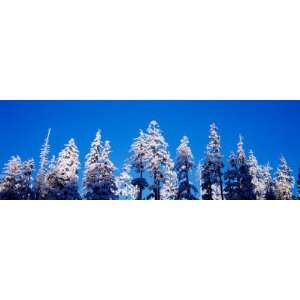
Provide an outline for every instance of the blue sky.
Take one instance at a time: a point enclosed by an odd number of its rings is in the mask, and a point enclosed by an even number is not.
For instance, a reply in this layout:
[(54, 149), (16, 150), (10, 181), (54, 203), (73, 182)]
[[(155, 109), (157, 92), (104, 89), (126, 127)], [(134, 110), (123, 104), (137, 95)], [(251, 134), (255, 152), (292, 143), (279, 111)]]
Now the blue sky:
[(19, 154), (22, 159), (34, 158), (37, 163), (39, 152), (48, 128), (52, 128), (50, 141), (51, 145), (51, 154), (57, 155), (67, 141), (73, 136), (79, 148), (82, 166), (87, 152), (98, 128), (102, 129), (104, 139), (110, 140), (112, 148), (111, 158), (120, 171), (120, 169), (124, 160), (128, 157), (128, 152), (133, 139), (138, 135), (139, 129), (146, 129), (148, 124), (152, 120), (158, 120), (169, 145), (172, 157), (174, 157), (180, 138), (184, 135), (189, 136), (196, 163), (201, 159), (207, 142), (208, 130), (210, 122), (216, 122), (220, 132), (223, 152), (226, 161), (230, 150), (235, 150), (239, 133), (244, 136), (246, 150), (252, 149), (260, 163), (270, 162), (273, 167), (277, 167), (279, 156), (283, 154), (296, 175), (300, 162), (300, 140), (299, 136), (300, 128), (299, 122), (300, 106), (300, 101), (186, 101), (181, 101), (0, 101), (0, 130), (1, 134), (0, 155), (1, 168), (11, 155)]

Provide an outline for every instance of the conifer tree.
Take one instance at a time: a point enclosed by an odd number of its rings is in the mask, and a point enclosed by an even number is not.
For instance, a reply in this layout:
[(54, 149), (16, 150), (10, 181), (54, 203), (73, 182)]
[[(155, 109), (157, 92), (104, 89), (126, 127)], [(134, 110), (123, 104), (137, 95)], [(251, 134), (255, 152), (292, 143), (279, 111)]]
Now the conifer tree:
[(272, 177), (271, 172), (272, 169), (268, 163), (266, 166), (261, 167), (260, 172), (261, 181), (265, 182), (264, 183), (264, 190), (261, 198), (267, 200), (276, 200), (275, 190), (275, 186), (274, 181)]
[(38, 172), (36, 176), (34, 189), (35, 195), (35, 199), (45, 199), (46, 195), (44, 194), (46, 193), (45, 178), (47, 172), (48, 166), (48, 158), (50, 150), (49, 140), (51, 131), (51, 129), (49, 129), (44, 143), (41, 149), (40, 156), (40, 166)]
[(197, 199), (194, 193), (197, 193), (197, 190), (190, 180), (190, 173), (194, 165), (194, 160), (192, 152), (189, 146), (189, 141), (188, 137), (184, 136), (181, 140), (179, 145), (177, 149), (177, 154), (176, 158), (175, 169), (177, 173), (178, 183), (178, 190), (177, 199), (184, 200), (182, 199), (193, 200)]
[(202, 199), (211, 200), (224, 200), (224, 196), (222, 174), (222, 169), (224, 166), (222, 160), (221, 148), (220, 141), (220, 137), (217, 130), (218, 130), (214, 122), (210, 125), (209, 136), (209, 140), (208, 144), (206, 148), (204, 161), (201, 165), (201, 175), (202, 189)]
[(75, 143), (74, 139), (70, 139), (63, 149), (59, 154), (53, 165), (49, 169), (46, 175), (46, 198), (50, 200), (54, 200), (58, 199), (65, 200), (72, 200), (81, 199), (78, 191), (78, 173), (80, 165), (79, 158), (79, 154), (78, 149)]
[(258, 164), (257, 160), (252, 150), (250, 150), (249, 156), (247, 164), (248, 164), (249, 174), (251, 177), (251, 181), (253, 190), (251, 194), (253, 195), (253, 200), (262, 200), (264, 196), (264, 182), (262, 177), (261, 179), (261, 168)]
[(23, 200), (32, 199), (32, 188), (31, 183), (32, 177), (32, 173), (34, 166), (33, 160), (25, 161), (23, 164), (19, 156), (13, 156), (8, 162), (5, 167), (1, 182), (0, 193), (0, 199), (13, 200)]
[(132, 184), (138, 189), (138, 192), (137, 199), (142, 200), (143, 198), (143, 191), (147, 186), (148, 188), (148, 184), (144, 176), (144, 173), (146, 169), (147, 159), (148, 155), (148, 151), (147, 138), (144, 132), (141, 130), (139, 135), (134, 141), (131, 146), (130, 150), (131, 154), (129, 161), (132, 168), (138, 175), (138, 177), (137, 177), (132, 180)]
[(97, 191), (97, 195), (99, 200), (113, 200), (117, 198), (117, 190), (114, 173), (115, 169), (115, 167), (111, 160), (109, 159), (110, 149), (111, 149), (109, 141), (105, 141), (104, 146), (103, 144), (103, 149), (101, 152), (99, 163), (99, 190)]
[(252, 182), (252, 177), (250, 173), (249, 164), (246, 158), (245, 152), (243, 148), (243, 140), (241, 136), (238, 145), (237, 153), (238, 173), (238, 187), (239, 199), (244, 200), (251, 200), (256, 199), (255, 192), (255, 187)]
[(116, 178), (117, 196), (118, 196), (120, 200), (134, 200), (137, 198), (138, 188), (132, 184), (132, 179), (130, 175), (130, 167), (128, 163), (124, 163), (123, 169), (120, 175)]
[(276, 173), (275, 186), (276, 196), (278, 200), (291, 200), (292, 198), (292, 192), (294, 184), (294, 179), (292, 175), (292, 171), (288, 166), (286, 161), (283, 155), (280, 159), (280, 163)]
[(224, 173), (225, 185), (224, 192), (225, 190), (225, 198), (229, 200), (238, 200), (239, 198), (239, 181), (238, 166), (237, 159), (233, 150), (230, 154), (228, 162), (229, 166), (226, 172)]
[(21, 160), (19, 156), (12, 156), (5, 166), (3, 171), (1, 189), (0, 199), (11, 200), (18, 200), (22, 197), (20, 196), (21, 188), (22, 165), (22, 164)]
[(33, 178), (32, 177), (32, 173), (34, 169), (34, 162), (33, 158), (22, 163), (22, 192), (21, 190), (22, 198), (23, 200), (34, 199), (34, 193), (32, 183)]
[(182, 198), (178, 198), (178, 181), (176, 172), (174, 170), (172, 165), (168, 166), (166, 166), (166, 168), (164, 172), (164, 182), (163, 186), (161, 190), (161, 199), (164, 200), (174, 200), (178, 199), (179, 200), (183, 200)]
[(147, 132), (147, 168), (150, 174), (153, 179), (153, 183), (150, 187), (151, 191), (152, 191), (148, 197), (148, 199), (153, 198), (156, 200), (161, 200), (161, 185), (164, 180), (164, 176), (165, 168), (167, 167), (171, 168), (172, 162), (168, 150), (168, 144), (166, 143), (161, 131), (159, 125), (156, 121), (151, 121), (148, 127)]
[(98, 130), (94, 139), (91, 145), (89, 153), (86, 156), (84, 175), (83, 182), (83, 198), (89, 200), (97, 199), (101, 199), (101, 186), (100, 184), (101, 166), (100, 162), (103, 149), (103, 144), (101, 141), (101, 134), (100, 130)]

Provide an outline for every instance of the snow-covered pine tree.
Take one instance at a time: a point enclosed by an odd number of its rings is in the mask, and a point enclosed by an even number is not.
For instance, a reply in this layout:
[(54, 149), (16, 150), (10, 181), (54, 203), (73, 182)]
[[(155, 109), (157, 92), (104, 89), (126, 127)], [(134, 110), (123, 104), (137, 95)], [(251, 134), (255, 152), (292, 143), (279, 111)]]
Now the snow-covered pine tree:
[(129, 160), (131, 168), (138, 174), (138, 177), (134, 178), (132, 182), (133, 185), (137, 187), (138, 191), (137, 199), (142, 200), (143, 198), (143, 191), (147, 186), (148, 188), (148, 183), (144, 177), (144, 173), (146, 169), (146, 168), (148, 153), (147, 138), (145, 134), (141, 129), (139, 135), (136, 139), (135, 139), (131, 146), (130, 153), (131, 151), (131, 155)]
[(189, 146), (189, 141), (188, 137), (184, 136), (181, 140), (179, 145), (177, 149), (177, 154), (176, 158), (175, 169), (177, 173), (178, 183), (178, 190), (177, 199), (184, 200), (184, 199), (189, 200), (193, 200), (197, 199), (194, 193), (197, 193), (197, 190), (190, 180), (190, 173), (194, 166), (194, 160), (192, 152)]
[(135, 200), (139, 191), (138, 192), (138, 187), (132, 184), (132, 179), (130, 175), (130, 165), (126, 162), (123, 167), (123, 169), (121, 173), (116, 179), (117, 195), (120, 201), (121, 200)]
[(97, 199), (102, 200), (113, 200), (117, 199), (117, 190), (114, 173), (115, 169), (115, 167), (111, 160), (109, 159), (110, 149), (111, 149), (109, 141), (105, 141), (100, 157), (99, 162), (99, 188), (97, 191)]
[(239, 198), (239, 182), (238, 165), (236, 156), (233, 150), (230, 154), (228, 161), (229, 166), (227, 170), (224, 174), (225, 184), (224, 193), (225, 191), (225, 198), (229, 200), (238, 200)]
[(209, 200), (224, 200), (223, 184), (222, 175), (222, 169), (224, 166), (222, 160), (220, 138), (216, 124), (212, 123), (209, 130), (209, 141), (205, 152), (205, 156), (204, 160), (201, 165), (201, 175), (200, 173), (202, 183), (201, 187), (202, 191), (202, 199)]
[(272, 168), (271, 168), (269, 164), (267, 164), (267, 165), (259, 167), (258, 174), (259, 181), (262, 182), (262, 189), (260, 192), (259, 199), (271, 200), (275, 200), (276, 199), (275, 190), (275, 186), (271, 173)]
[(19, 156), (12, 156), (10, 160), (7, 163), (4, 168), (2, 176), (1, 189), (0, 199), (4, 200), (19, 200), (21, 197), (20, 193), (21, 187), (22, 165), (22, 164), (21, 160)]
[(79, 158), (79, 152), (77, 147), (73, 138), (72, 137), (58, 156), (54, 163), (48, 171), (45, 178), (46, 186), (46, 193), (47, 199), (52, 200), (60, 199), (63, 200), (72, 200), (81, 199), (78, 190), (78, 173), (80, 165)]
[(238, 187), (239, 199), (244, 200), (252, 200), (256, 199), (255, 192), (255, 187), (252, 182), (252, 177), (250, 173), (249, 164), (249, 163), (246, 158), (245, 152), (243, 148), (243, 139), (241, 135), (240, 137), (237, 152), (238, 174)]
[(34, 166), (33, 160), (25, 161), (23, 164), (19, 156), (13, 156), (8, 162), (5, 166), (1, 181), (0, 194), (0, 199), (13, 200), (24, 200), (31, 199), (33, 195), (32, 194), (32, 188), (31, 183), (32, 177), (32, 173)]
[(94, 139), (91, 145), (89, 153), (86, 156), (84, 175), (83, 182), (83, 198), (89, 200), (93, 200), (101, 199), (100, 176), (101, 173), (100, 166), (101, 168), (100, 161), (103, 149), (103, 144), (101, 141), (101, 134), (100, 130), (98, 130)]
[(164, 182), (163, 186), (161, 190), (161, 199), (164, 200), (174, 200), (178, 199), (179, 200), (183, 200), (182, 198), (178, 198), (178, 181), (176, 172), (174, 171), (174, 167), (171, 163), (170, 167), (168, 164), (166, 167), (164, 173)]
[(34, 199), (34, 192), (32, 184), (33, 177), (32, 179), (32, 173), (34, 169), (34, 160), (32, 159), (29, 160), (25, 161), (22, 164), (22, 181), (21, 179), (22, 185), (21, 190), (22, 198), (23, 200)]
[(167, 167), (172, 168), (172, 163), (168, 149), (168, 144), (166, 143), (159, 126), (158, 122), (154, 121), (151, 121), (148, 127), (147, 132), (147, 168), (150, 174), (153, 179), (153, 183), (150, 187), (151, 192), (147, 199), (151, 199), (160, 200), (161, 198), (161, 185), (164, 181), (164, 176), (165, 168)]
[(250, 150), (249, 154), (248, 163), (247, 161), (250, 177), (251, 175), (251, 181), (253, 188), (253, 199), (258, 200), (263, 200), (264, 198), (265, 188), (265, 184), (263, 179), (261, 175), (261, 168), (258, 163), (253, 151), (251, 150)]
[(45, 141), (41, 149), (40, 156), (40, 166), (37, 174), (35, 180), (34, 189), (35, 199), (44, 199), (46, 198), (46, 194), (45, 177), (47, 172), (48, 166), (48, 158), (50, 150), (49, 140), (51, 131), (51, 129), (48, 129), (48, 133), (46, 137)]
[(276, 173), (275, 184), (276, 198), (279, 200), (291, 200), (292, 198), (292, 194), (294, 183), (294, 178), (292, 175), (292, 171), (289, 167), (286, 160), (283, 156), (281, 156), (280, 161), (280, 163)]

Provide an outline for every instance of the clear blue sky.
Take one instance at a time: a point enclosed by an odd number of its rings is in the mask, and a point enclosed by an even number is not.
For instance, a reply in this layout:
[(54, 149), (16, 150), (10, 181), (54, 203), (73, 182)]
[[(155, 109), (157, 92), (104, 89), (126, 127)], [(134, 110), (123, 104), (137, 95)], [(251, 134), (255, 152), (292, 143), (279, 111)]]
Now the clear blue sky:
[(0, 101), (0, 130), (1, 134), (0, 155), (1, 168), (11, 155), (19, 154), (22, 159), (34, 158), (37, 163), (39, 152), (48, 128), (52, 128), (50, 141), (51, 145), (51, 153), (57, 155), (69, 138), (74, 137), (80, 151), (81, 162), (83, 168), (83, 161), (98, 128), (103, 129), (103, 138), (111, 141), (112, 151), (111, 158), (116, 165), (120, 169), (124, 160), (128, 157), (128, 150), (134, 138), (138, 135), (139, 129), (146, 129), (148, 124), (152, 120), (156, 120), (160, 123), (173, 158), (181, 136), (187, 135), (190, 139), (193, 152), (197, 163), (201, 158), (207, 142), (208, 130), (210, 122), (216, 122), (220, 132), (223, 152), (226, 161), (230, 150), (235, 150), (239, 133), (244, 136), (246, 150), (253, 149), (256, 156), (260, 163), (270, 162), (273, 167), (277, 167), (279, 156), (283, 154), (296, 175), (300, 162), (300, 127), (299, 123), (300, 107), (300, 101), (154, 101)]

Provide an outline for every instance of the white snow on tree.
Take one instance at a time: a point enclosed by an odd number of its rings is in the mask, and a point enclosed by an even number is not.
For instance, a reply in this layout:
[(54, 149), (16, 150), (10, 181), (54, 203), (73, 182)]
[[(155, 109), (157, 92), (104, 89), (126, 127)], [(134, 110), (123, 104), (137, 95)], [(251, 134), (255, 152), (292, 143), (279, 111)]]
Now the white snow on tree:
[(259, 192), (259, 199), (270, 200), (276, 200), (275, 190), (275, 186), (274, 181), (272, 177), (271, 172), (272, 169), (269, 164), (268, 164), (264, 166), (260, 166), (258, 170), (258, 178), (261, 183), (261, 189)]
[(224, 174), (225, 184), (224, 193), (225, 191), (225, 198), (229, 200), (238, 200), (239, 198), (239, 184), (238, 180), (239, 180), (237, 159), (235, 153), (232, 151), (230, 154), (228, 161), (229, 166), (227, 170)]
[(131, 155), (129, 161), (130, 164), (132, 169), (138, 174), (138, 177), (137, 177), (132, 180), (132, 184), (138, 189), (137, 199), (142, 200), (143, 198), (143, 191), (147, 186), (148, 188), (148, 184), (144, 176), (144, 171), (145, 173), (146, 168), (148, 153), (147, 138), (145, 134), (141, 129), (139, 135), (134, 141), (131, 146), (130, 151)]
[(209, 200), (224, 200), (223, 184), (222, 177), (222, 169), (224, 166), (222, 160), (220, 137), (215, 123), (211, 123), (209, 131), (209, 141), (205, 153), (205, 158), (201, 164), (200, 175), (201, 179), (202, 199)]
[(239, 199), (244, 200), (251, 200), (256, 199), (255, 192), (255, 187), (252, 182), (252, 177), (250, 173), (249, 164), (249, 163), (246, 158), (245, 152), (243, 146), (243, 139), (241, 135), (239, 141), (237, 148), (237, 152), (238, 174), (238, 187)]
[(114, 172), (116, 168), (112, 162), (109, 158), (110, 150), (111, 149), (109, 141), (105, 141), (100, 157), (99, 162), (99, 190), (97, 190), (97, 195), (99, 200), (113, 200), (117, 198), (117, 189), (115, 179)]
[(101, 192), (100, 181), (101, 167), (100, 162), (103, 149), (103, 144), (101, 141), (101, 133), (99, 129), (96, 134), (95, 138), (92, 142), (90, 150), (86, 157), (84, 174), (83, 183), (83, 198), (85, 199), (92, 200), (101, 199)]
[(292, 175), (292, 170), (289, 168), (285, 158), (282, 156), (280, 159), (280, 163), (276, 173), (275, 184), (275, 186), (276, 196), (278, 200), (291, 200), (292, 198), (292, 194), (294, 183), (294, 179)]
[(161, 190), (161, 199), (164, 200), (174, 200), (178, 199), (179, 200), (183, 200), (180, 198), (178, 198), (178, 181), (176, 172), (174, 170), (174, 166), (172, 165), (167, 165), (165, 170), (164, 173), (164, 182), (163, 186)]
[(261, 178), (260, 173), (261, 170), (253, 151), (251, 150), (250, 149), (248, 161), (248, 165), (249, 173), (251, 177), (251, 181), (253, 188), (253, 199), (260, 200), (262, 200), (264, 196), (264, 188), (265, 190), (264, 182)]
[(147, 168), (153, 180), (153, 184), (148, 188), (152, 191), (148, 197), (148, 199), (152, 199), (159, 200), (161, 199), (161, 185), (164, 180), (164, 176), (165, 168), (167, 167), (172, 168), (172, 163), (168, 149), (168, 144), (166, 143), (159, 126), (158, 122), (154, 121), (151, 121), (148, 127), (147, 132)]
[(19, 156), (13, 156), (8, 162), (5, 166), (1, 181), (0, 192), (0, 199), (13, 200), (26, 200), (32, 198), (32, 188), (31, 184), (32, 178), (32, 172), (34, 168), (34, 164), (33, 160), (25, 161), (23, 164)]
[(34, 195), (32, 183), (33, 178), (32, 177), (32, 173), (34, 169), (34, 161), (33, 159), (29, 159), (31, 160), (24, 161), (22, 165), (22, 199), (26, 200), (29, 199), (34, 199)]
[(139, 191), (137, 186), (133, 185), (132, 183), (132, 179), (130, 175), (130, 165), (126, 162), (123, 167), (123, 169), (121, 173), (116, 179), (117, 195), (120, 201), (121, 200), (135, 200), (137, 197)]
[(51, 129), (49, 129), (44, 143), (41, 149), (40, 156), (40, 166), (37, 174), (35, 180), (34, 193), (35, 191), (35, 199), (45, 199), (46, 197), (46, 191), (45, 178), (48, 168), (48, 158), (50, 150), (49, 140), (51, 131)]
[(60, 199), (65, 200), (72, 200), (81, 199), (78, 191), (78, 173), (80, 165), (79, 158), (79, 152), (74, 140), (75, 139), (70, 139), (58, 156), (51, 168), (50, 167), (46, 175), (46, 195), (47, 199), (52, 200)]
[(197, 199), (194, 193), (197, 193), (197, 189), (190, 180), (190, 173), (194, 166), (194, 160), (192, 152), (189, 146), (189, 141), (188, 137), (184, 136), (181, 140), (177, 150), (175, 169), (177, 173), (178, 183), (178, 190), (177, 199), (184, 200), (184, 199), (189, 200), (193, 200)]

